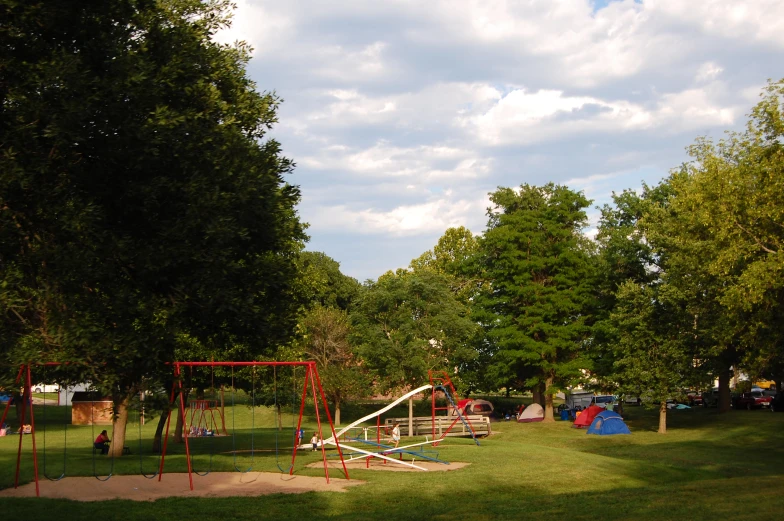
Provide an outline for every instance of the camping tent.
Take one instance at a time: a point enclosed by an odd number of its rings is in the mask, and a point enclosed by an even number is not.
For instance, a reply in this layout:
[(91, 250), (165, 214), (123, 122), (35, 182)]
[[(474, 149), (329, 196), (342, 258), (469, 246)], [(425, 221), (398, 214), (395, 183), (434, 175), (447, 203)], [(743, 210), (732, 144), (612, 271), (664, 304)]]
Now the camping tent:
[[(457, 409), (461, 415), (480, 415), (489, 417), (493, 415), (494, 408), (491, 402), (485, 400), (468, 398), (457, 401)], [(455, 416), (456, 414), (455, 409), (450, 406), (450, 415)]]
[(605, 410), (605, 408), (600, 406), (592, 405), (581, 412), (577, 417), (572, 426), (578, 428), (588, 427), (592, 422), (597, 415)]
[(489, 416), (492, 415), (494, 408), (491, 402), (486, 400), (478, 399), (473, 399), (464, 406), (465, 414)]
[(612, 411), (606, 411), (596, 415), (587, 432), (587, 434), (609, 435), (620, 434), (632, 434), (619, 414)]
[(538, 422), (543, 421), (544, 417), (544, 411), (542, 407), (538, 403), (533, 403), (525, 408), (518, 416), (517, 421), (525, 423), (530, 422)]

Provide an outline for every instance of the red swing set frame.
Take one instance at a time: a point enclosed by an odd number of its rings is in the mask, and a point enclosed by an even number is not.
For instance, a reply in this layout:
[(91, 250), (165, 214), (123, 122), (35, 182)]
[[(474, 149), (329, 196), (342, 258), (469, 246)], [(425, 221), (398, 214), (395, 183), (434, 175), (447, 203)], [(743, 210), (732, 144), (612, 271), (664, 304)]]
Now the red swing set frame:
[[(350, 479), (339, 442), (336, 436), (335, 429), (315, 363), (314, 361), (299, 362), (195, 362), (186, 361), (172, 363), (175, 380), (171, 390), (166, 428), (158, 476), (158, 482), (162, 479), (164, 468), (172, 410), (176, 396), (179, 394), (180, 405), (179, 409), (184, 426), (186, 422), (186, 412), (181, 375), (181, 367), (218, 367), (279, 366), (306, 367), (297, 426), (297, 433), (301, 428), (305, 405), (309, 388), (312, 395), (318, 427), (319, 439), (323, 440), (323, 428), (319, 406), (319, 400), (324, 408), (332, 437), (336, 446), (345, 478)], [(25, 375), (22, 395), (23, 405), (19, 425), (25, 425), (26, 411), (29, 407), (30, 418), (34, 476), (36, 496), (40, 496), (37, 449), (35, 434), (36, 430), (32, 403), (31, 378), (31, 366), (57, 366), (67, 364), (56, 362), (21, 364), (15, 382), (16, 386)], [(20, 427), (14, 488), (18, 488), (24, 430)], [(186, 434), (183, 438), (185, 444), (190, 490), (194, 490), (192, 464), (188, 437)], [(325, 446), (323, 442), (321, 448), (326, 480), (329, 484), (329, 471)], [(296, 442), (293, 448), (289, 475), (293, 475), (297, 448)], [(0, 421), (0, 426), (4, 424), (11, 402), (8, 401)]]

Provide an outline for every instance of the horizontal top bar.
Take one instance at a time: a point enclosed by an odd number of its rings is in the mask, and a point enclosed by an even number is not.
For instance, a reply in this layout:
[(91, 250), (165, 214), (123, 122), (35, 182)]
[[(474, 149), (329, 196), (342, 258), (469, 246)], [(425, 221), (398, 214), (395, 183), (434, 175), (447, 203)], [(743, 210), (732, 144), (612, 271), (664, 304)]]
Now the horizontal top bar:
[(173, 362), (172, 365), (179, 366), (258, 366), (308, 366), (315, 365), (316, 361), (294, 362), (227, 362), (216, 361), (212, 362)]
[[(179, 362), (165, 362), (164, 365), (187, 366), (293, 366), (302, 366), (315, 365), (316, 361), (287, 362), (285, 361), (255, 362), (242, 362), (220, 361), (205, 362), (183, 361)], [(27, 365), (32, 366), (50, 366), (73, 365), (89, 365), (85, 362), (31, 362), (27, 364), (20, 364), (18, 367), (23, 367)], [(17, 367), (16, 364), (11, 367)]]

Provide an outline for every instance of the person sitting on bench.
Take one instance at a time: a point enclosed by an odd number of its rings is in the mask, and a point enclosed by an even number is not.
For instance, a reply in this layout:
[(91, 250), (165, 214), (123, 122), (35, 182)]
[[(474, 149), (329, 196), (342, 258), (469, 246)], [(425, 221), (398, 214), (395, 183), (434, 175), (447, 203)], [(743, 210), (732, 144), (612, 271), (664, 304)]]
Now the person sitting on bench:
[(94, 448), (101, 450), (101, 454), (108, 454), (109, 448), (109, 442), (111, 441), (108, 437), (107, 431), (103, 430), (95, 440), (94, 444)]

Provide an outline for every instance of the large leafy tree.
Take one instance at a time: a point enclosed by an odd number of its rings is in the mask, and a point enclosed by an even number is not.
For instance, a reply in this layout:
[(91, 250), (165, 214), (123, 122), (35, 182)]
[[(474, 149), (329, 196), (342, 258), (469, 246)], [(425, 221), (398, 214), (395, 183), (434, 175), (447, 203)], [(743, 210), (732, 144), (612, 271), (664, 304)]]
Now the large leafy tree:
[(335, 408), (334, 418), (337, 425), (341, 424), (341, 404), (348, 400), (369, 395), (372, 383), (367, 370), (361, 362), (350, 340), (352, 329), (348, 313), (344, 310), (316, 305), (305, 314), (300, 323), (302, 337), (300, 343), (302, 351), (307, 359), (316, 361), (319, 374), (327, 399), (333, 403)]
[(361, 286), (357, 280), (344, 274), (340, 270), (340, 264), (324, 253), (320, 252), (302, 251), (297, 258), (297, 263), (299, 275), (298, 279), (304, 299), (304, 304), (307, 308), (319, 305), (345, 310), (349, 309), (359, 293)]
[(453, 372), (476, 355), (472, 345), (478, 328), (471, 318), (469, 308), (451, 292), (448, 278), (431, 270), (409, 271), (403, 269), (381, 275), (377, 281), (366, 283), (356, 309), (352, 314), (354, 337), (361, 355), (375, 374), (377, 383), (382, 391), (415, 387), (426, 381), (429, 369)]
[(615, 356), (615, 374), (620, 392), (628, 394), (640, 394), (645, 402), (652, 402), (659, 407), (659, 433), (666, 433), (667, 400), (679, 396), (683, 388), (690, 386), (694, 378), (694, 342), (695, 334), (690, 317), (685, 308), (689, 300), (672, 284), (641, 284), (628, 280), (617, 289), (618, 303), (611, 317), (611, 322), (616, 329)]
[(113, 446), (121, 449), (127, 403), (144, 377), (166, 369), (183, 334), (206, 345), (246, 345), (255, 354), (271, 353), (293, 333), (299, 301), (293, 291), (294, 259), (305, 237), (295, 210), (300, 191), (283, 180), (294, 164), (280, 155), (280, 145), (264, 135), (276, 120), (277, 96), (258, 93), (244, 70), (250, 51), (245, 45), (229, 46), (214, 43), (210, 37), (228, 22), (229, 1), (165, 0), (159, 1), (127, 0), (105, 3), (56, 0), (45, 2), (3, 2), (0, 53), (2, 76), (0, 83), (0, 274), (4, 282), (1, 304), (4, 356), (20, 361), (56, 359), (83, 362), (84, 376), (114, 398), (117, 416)]
[(618, 332), (610, 320), (610, 315), (619, 304), (619, 290), (627, 280), (639, 285), (660, 284), (668, 262), (668, 251), (652, 241), (650, 230), (650, 217), (653, 212), (665, 213), (672, 190), (668, 183), (663, 183), (652, 188), (644, 184), (641, 193), (626, 189), (620, 194), (613, 193), (613, 205), (606, 205), (601, 208), (601, 216), (596, 237), (598, 249), (596, 260), (596, 295), (594, 312), (596, 316), (590, 348), (591, 365), (590, 380), (604, 390), (614, 392), (623, 388), (636, 397), (645, 389), (630, 389), (627, 383), (619, 380), (615, 365), (617, 352)]
[(584, 196), (563, 186), (549, 184), (541, 187), (522, 185), (519, 189), (501, 188), (490, 194), (492, 206), (488, 211), (488, 226), (481, 243), (484, 273), (491, 290), (478, 296), (477, 301), (483, 311), (481, 321), (488, 326), (490, 336), (497, 348), (493, 363), (510, 377), (525, 378), (527, 386), (538, 388), (545, 397), (545, 419), (553, 420), (552, 397), (558, 390), (580, 376), (585, 363), (583, 348), (590, 335), (589, 305), (591, 294), (592, 263), (590, 245), (581, 233), (587, 222), (585, 209), (590, 203)]
[[(411, 261), (409, 269), (415, 273), (425, 270), (433, 271), (443, 276), (447, 282), (453, 295), (470, 310), (477, 294), (485, 289), (480, 265), (477, 261), (479, 254), (479, 238), (466, 228), (461, 226), (454, 228), (448, 228), (434, 247)], [(474, 339), (474, 348), (476, 355), (459, 367), (459, 376), (456, 380), (466, 393), (476, 389), (495, 389), (499, 387), (493, 378), (485, 373), (491, 359), (492, 349), (486, 338), (478, 329)]]
[(716, 143), (704, 138), (699, 140), (688, 150), (693, 159), (669, 178), (673, 193), (666, 219), (651, 220), (660, 230), (658, 241), (670, 250), (670, 281), (702, 301), (702, 305), (694, 310), (699, 331), (714, 346), (703, 355), (713, 373), (719, 376), (723, 410), (729, 409), (729, 366), (751, 368), (754, 373), (761, 373), (783, 379), (781, 360), (784, 331), (780, 326), (784, 301), (782, 247), (784, 240), (784, 147), (781, 142), (784, 137), (784, 80), (767, 85), (760, 102), (753, 109), (745, 132), (729, 134), (727, 138)]

